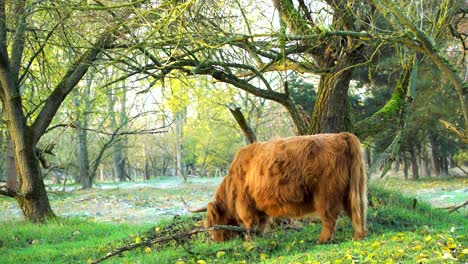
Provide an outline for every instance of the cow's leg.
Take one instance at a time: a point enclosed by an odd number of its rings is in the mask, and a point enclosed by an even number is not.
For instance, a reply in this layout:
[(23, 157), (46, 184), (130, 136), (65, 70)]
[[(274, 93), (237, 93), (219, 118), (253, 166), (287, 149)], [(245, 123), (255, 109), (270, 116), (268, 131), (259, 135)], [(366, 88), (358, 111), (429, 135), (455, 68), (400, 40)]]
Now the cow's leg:
[(254, 202), (252, 198), (246, 195), (236, 201), (236, 208), (238, 215), (240, 219), (244, 224), (247, 229), (248, 230), (247, 235), (248, 240), (251, 240), (251, 234), (256, 232), (255, 231), (256, 227), (259, 223), (259, 217), (258, 212), (255, 206)]
[(320, 214), (322, 225), (322, 230), (318, 240), (317, 243), (321, 244), (324, 243), (328, 242), (332, 239), (335, 229), (336, 222), (338, 218), (339, 214), (335, 212), (326, 210), (327, 211), (323, 210), (325, 211), (320, 212)]

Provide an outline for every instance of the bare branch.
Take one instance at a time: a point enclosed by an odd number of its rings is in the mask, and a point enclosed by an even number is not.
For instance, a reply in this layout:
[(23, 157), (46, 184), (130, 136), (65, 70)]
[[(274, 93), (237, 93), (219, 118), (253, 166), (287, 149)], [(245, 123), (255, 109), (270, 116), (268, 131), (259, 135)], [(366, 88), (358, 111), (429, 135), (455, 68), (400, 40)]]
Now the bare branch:
[(114, 41), (115, 37), (111, 33), (107, 32), (97, 40), (93, 48), (92, 48), (83, 54), (72, 64), (67, 72), (51, 94), (44, 103), (44, 106), (36, 119), (32, 125), (33, 137), (33, 142), (37, 143), (46, 130), (58, 109), (63, 101), (81, 79), (93, 62), (97, 57), (101, 50)]
[(249, 142), (249, 143), (253, 143), (257, 141), (255, 134), (250, 126), (247, 122), (242, 112), (241, 113), (241, 108), (233, 103), (232, 103), (227, 106), (229, 110), (234, 117), (241, 129), (245, 137)]
[[(90, 128), (80, 128), (84, 130), (93, 132), (104, 135), (116, 136), (131, 135), (138, 135), (153, 134), (157, 134), (166, 133), (169, 131), (165, 130), (159, 130), (161, 129), (169, 127), (171, 124), (165, 126), (157, 128), (149, 129), (144, 129), (132, 131), (114, 132), (108, 132), (103, 130)], [(60, 127), (71, 128), (75, 129), (78, 127), (74, 124), (57, 124), (47, 129), (46, 133), (47, 132)]]
[(19, 78), (19, 83), (23, 83), (24, 79), (28, 73), (31, 66), (34, 61), (44, 49), (47, 44), (48, 44), (48, 40), (50, 39), (57, 28), (66, 20), (70, 17), (72, 13), (69, 13), (66, 17), (59, 22), (49, 31), (44, 40), (37, 51), (32, 55), (27, 64), (22, 75)]
[(466, 201), (462, 204), (460, 205), (456, 205), (443, 208), (444, 209), (448, 209), (448, 212), (451, 213), (458, 211), (458, 209), (462, 208), (468, 205), (468, 200)]
[(0, 186), (0, 195), (4, 195), (5, 196), (14, 198), (15, 197), (17, 193), (16, 192), (9, 189), (5, 186)]
[(210, 231), (219, 230), (223, 230), (242, 233), (248, 233), (249, 231), (248, 229), (236, 226), (221, 226), (217, 225), (209, 228), (199, 228), (187, 231), (178, 232), (176, 234), (163, 237), (158, 237), (137, 243), (134, 243), (120, 247), (113, 251), (108, 253), (106, 256), (97, 259), (90, 263), (96, 264), (101, 262), (114, 256), (120, 255), (121, 253), (132, 250), (138, 248), (149, 246), (159, 243), (159, 244), (181, 239), (182, 238), (189, 238), (194, 235), (200, 233), (205, 233)]

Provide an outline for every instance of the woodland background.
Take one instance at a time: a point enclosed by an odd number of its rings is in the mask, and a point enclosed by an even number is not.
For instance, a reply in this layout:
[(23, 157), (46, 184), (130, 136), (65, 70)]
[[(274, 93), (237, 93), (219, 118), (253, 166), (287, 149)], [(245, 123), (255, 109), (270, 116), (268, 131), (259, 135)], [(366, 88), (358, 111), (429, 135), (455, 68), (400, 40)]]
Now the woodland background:
[[(381, 1), (333, 0), (237, 0), (231, 1), (159, 0), (111, 1), (88, 0), (58, 1), (9, 0), (0, 2), (0, 191), (5, 207), (15, 206), (29, 223), (47, 222), (56, 216), (49, 200), (56, 201), (58, 191), (68, 195), (98, 193), (103, 187), (122, 182), (146, 182), (157, 187), (165, 181), (178, 182), (183, 190), (185, 183), (205, 181), (202, 177), (215, 177), (207, 182), (217, 185), (216, 177), (224, 176), (236, 151), (243, 145), (276, 137), (347, 131), (357, 134), (362, 143), (367, 169), (372, 180), (393, 176), (403, 180), (391, 183), (402, 191), (416, 187), (404, 181), (430, 182), (436, 187), (454, 179), (449, 189), (465, 190), (468, 162), (467, 49), (468, 23), (466, 2), (459, 0), (385, 0)], [(460, 202), (468, 200), (462, 192)], [(158, 190), (153, 196), (164, 197)]]

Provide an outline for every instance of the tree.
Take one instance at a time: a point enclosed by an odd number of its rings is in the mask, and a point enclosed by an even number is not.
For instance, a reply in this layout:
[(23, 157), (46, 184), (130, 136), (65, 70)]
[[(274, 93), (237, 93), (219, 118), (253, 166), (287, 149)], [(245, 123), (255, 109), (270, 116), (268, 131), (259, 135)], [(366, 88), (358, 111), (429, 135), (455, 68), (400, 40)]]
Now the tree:
[[(404, 30), (408, 35), (405, 44), (410, 48), (415, 50), (428, 57), (444, 74), (454, 88), (457, 94), (461, 111), (464, 117), (464, 129), (455, 126), (443, 120), (440, 121), (446, 128), (456, 134), (466, 143), (468, 143), (468, 125), (467, 84), (460, 76), (454, 65), (441, 54), (440, 49), (441, 45), (447, 37), (446, 33), (451, 32), (456, 37), (460, 37), (454, 30), (455, 26), (451, 24), (452, 18), (459, 13), (466, 13), (466, 10), (461, 8), (462, 1), (448, 1), (436, 2), (438, 11), (436, 13), (431, 7), (429, 12), (436, 15), (428, 27), (422, 28), (423, 23), (420, 19), (421, 27), (416, 26), (412, 20), (408, 17), (394, 1), (390, 0), (377, 1), (371, 0), (374, 4), (388, 20), (392, 26), (398, 30)], [(420, 12), (410, 15), (424, 17), (424, 12), (422, 9)], [(462, 54), (466, 50), (463, 38), (463, 49)], [(432, 34), (425, 32), (431, 32)]]
[[(347, 37), (326, 40), (320, 37), (316, 40), (304, 40), (303, 44), (313, 47), (305, 50), (305, 54), (311, 56), (314, 62), (315, 67), (322, 71), (320, 78), (317, 94), (317, 100), (314, 107), (314, 111), (312, 115), (308, 132), (314, 134), (318, 133), (348, 131), (352, 130), (352, 125), (348, 100), (348, 91), (353, 69), (357, 64), (364, 61), (364, 57), (362, 56), (363, 46), (361, 41)], [(278, 11), (281, 18), (291, 32), (298, 35), (309, 35), (318, 33), (321, 31), (320, 27), (328, 27), (337, 30), (341, 30), (360, 31), (360, 20), (355, 19), (361, 19), (354, 16), (352, 12), (361, 12), (364, 16), (368, 11), (365, 6), (360, 6), (355, 3), (351, 2), (349, 7), (347, 1), (326, 1), (327, 7), (324, 7), (334, 14), (331, 23), (325, 23), (321, 24), (317, 23), (318, 19), (312, 16), (312, 12), (309, 5), (308, 7), (304, 1), (299, 1), (299, 5), (295, 6), (292, 0), (273, 0), (274, 6)]]
[[(85, 50), (74, 49), (74, 57), (72, 61), (60, 66), (65, 67), (65, 71), (60, 71), (61, 76), (50, 90), (49, 94), (44, 97), (44, 93), (40, 94), (38, 106), (30, 112), (25, 111), (25, 99), (23, 91), (36, 84), (30, 74), (33, 69), (32, 65), (43, 59), (42, 56), (55, 56), (46, 50), (52, 37), (57, 37), (60, 26), (71, 20), (79, 18), (71, 16), (75, 10), (68, 10), (59, 4), (52, 8), (58, 10), (62, 8), (66, 11), (57, 13), (47, 8), (40, 9), (38, 5), (23, 0), (11, 2), (0, 1), (0, 99), (6, 115), (8, 129), (11, 137), (18, 181), (17, 189), (0, 192), (16, 199), (26, 219), (35, 222), (43, 222), (54, 215), (49, 202), (42, 177), (36, 152), (36, 146), (50, 124), (63, 101), (81, 79), (90, 67), (96, 60), (103, 49), (110, 48), (116, 39), (119, 26), (113, 25), (98, 31), (98, 35), (89, 34), (88, 45)], [(35, 22), (45, 26), (45, 30), (35, 30)], [(44, 19), (43, 14), (50, 19), (48, 27), (41, 23)], [(121, 16), (127, 17), (130, 12), (124, 11)], [(37, 38), (41, 39), (37, 42), (27, 43)], [(36, 34), (34, 38), (29, 38), (29, 34)], [(78, 21), (71, 21), (75, 26)], [(40, 76), (44, 76), (48, 74), (43, 72)], [(66, 35), (69, 32), (60, 32)], [(34, 28), (31, 33), (29, 28)]]

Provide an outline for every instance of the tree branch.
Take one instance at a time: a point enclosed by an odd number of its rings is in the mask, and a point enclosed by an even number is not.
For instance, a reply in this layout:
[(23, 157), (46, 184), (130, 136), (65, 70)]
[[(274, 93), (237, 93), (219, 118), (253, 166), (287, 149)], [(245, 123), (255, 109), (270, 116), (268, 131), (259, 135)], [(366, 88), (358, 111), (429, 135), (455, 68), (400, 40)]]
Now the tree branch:
[(403, 106), (405, 102), (409, 86), (409, 84), (412, 74), (412, 65), (404, 65), (404, 70), (394, 89), (391, 97), (387, 103), (379, 110), (369, 117), (358, 122), (354, 126), (354, 133), (362, 140), (380, 131), (392, 120), (399, 117)]
[(13, 198), (15, 197), (17, 193), (7, 188), (3, 188), (6, 186), (1, 186), (0, 189), (0, 195), (2, 195)]
[[(93, 132), (104, 135), (116, 136), (131, 135), (136, 135), (155, 134), (166, 133), (169, 131), (163, 130), (158, 130), (164, 128), (165, 128), (170, 126), (171, 124), (168, 125), (163, 127), (151, 129), (145, 129), (132, 131), (114, 132), (109, 132), (97, 129), (89, 128), (80, 128), (84, 130)], [(77, 126), (73, 124), (58, 124), (47, 129), (47, 132), (60, 127), (71, 128), (77, 129)]]
[(27, 74), (28, 73), (31, 66), (35, 59), (41, 54), (45, 47), (48, 43), (48, 41), (52, 36), (56, 29), (66, 20), (70, 17), (72, 13), (70, 12), (63, 20), (58, 23), (49, 31), (44, 40), (37, 51), (33, 54), (26, 65), (26, 66), (23, 73), (19, 78), (19, 83), (22, 83)]
[(227, 105), (228, 108), (240, 127), (245, 137), (249, 142), (249, 143), (253, 143), (257, 141), (255, 134), (247, 122), (243, 114), (240, 109), (242, 109), (241, 108), (233, 103)]
[(198, 64), (195, 68), (191, 69), (194, 74), (201, 74), (208, 75), (212, 76), (216, 80), (234, 85), (234, 86), (260, 97), (278, 102), (282, 104), (289, 98), (285, 94), (276, 92), (272, 90), (266, 90), (258, 88), (244, 80), (240, 79), (234, 75), (223, 71), (219, 69), (208, 63)]
[(458, 211), (458, 209), (462, 208), (468, 205), (468, 200), (464, 202), (464, 203), (457, 206), (457, 205), (446, 207), (442, 209), (448, 209), (448, 212), (451, 213)]
[(44, 106), (36, 119), (32, 125), (33, 137), (33, 142), (37, 143), (51, 122), (61, 104), (66, 97), (81, 79), (95, 60), (96, 60), (99, 53), (108, 45), (113, 42), (115, 38), (111, 32), (107, 32), (100, 36), (93, 47), (81, 55), (70, 67), (60, 82), (49, 96), (44, 103)]
[(445, 129), (451, 132), (456, 135), (464, 141), (464, 143), (468, 143), (468, 137), (464, 134), (467, 134), (462, 132), (464, 131), (460, 131), (457, 127), (450, 123), (441, 119), (439, 119), (439, 122), (443, 125)]
[(187, 231), (183, 231), (175, 234), (163, 237), (158, 237), (137, 243), (133, 243), (120, 247), (113, 251), (108, 253), (106, 256), (97, 259), (89, 263), (95, 264), (99, 263), (114, 256), (119, 255), (124, 252), (132, 250), (137, 248), (150, 246), (159, 243), (159, 244), (181, 239), (182, 238), (189, 238), (194, 235), (200, 233), (205, 233), (210, 231), (221, 230), (236, 232), (244, 233), (248, 233), (249, 231), (248, 229), (236, 226), (226, 226), (216, 225), (209, 228), (199, 228)]

